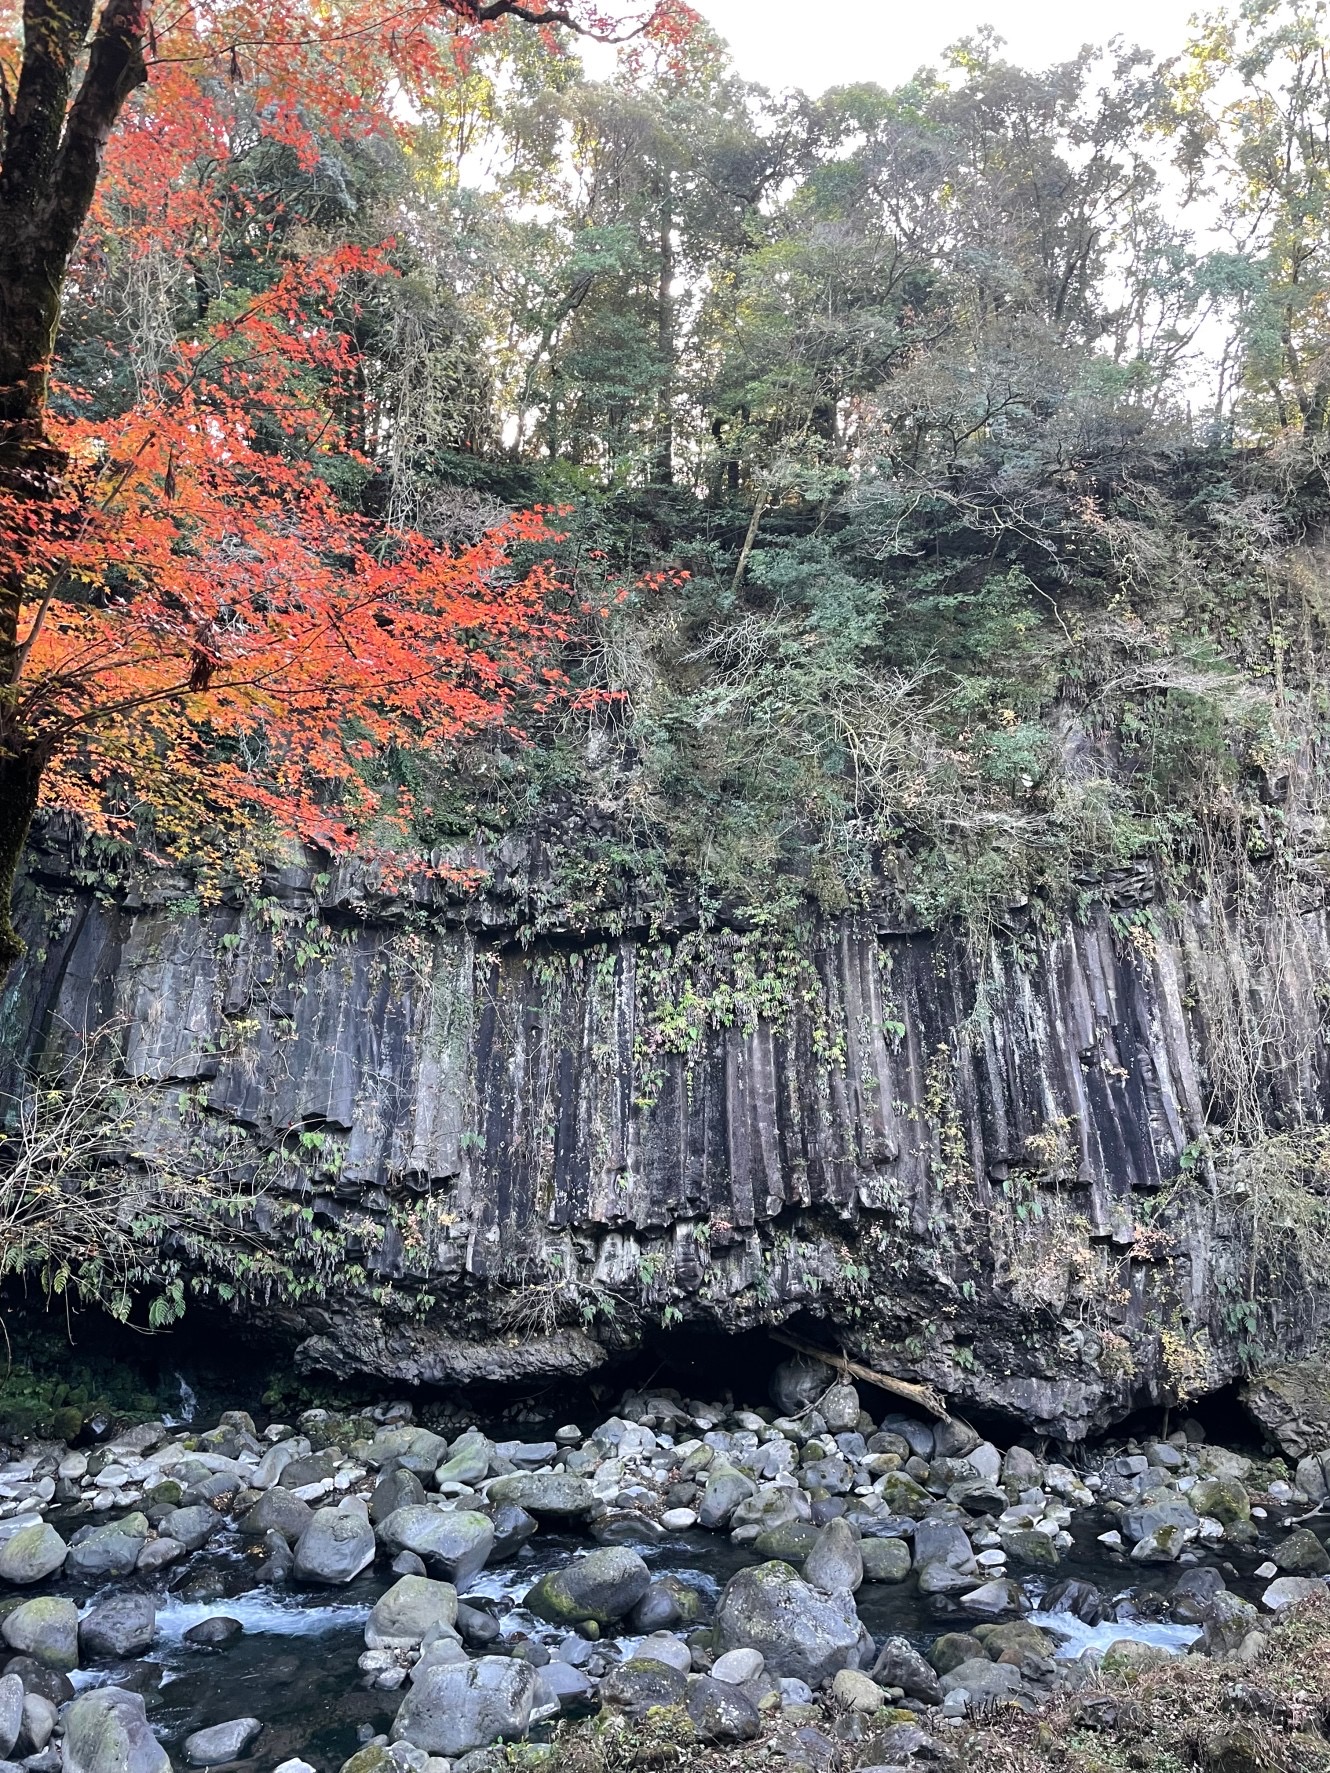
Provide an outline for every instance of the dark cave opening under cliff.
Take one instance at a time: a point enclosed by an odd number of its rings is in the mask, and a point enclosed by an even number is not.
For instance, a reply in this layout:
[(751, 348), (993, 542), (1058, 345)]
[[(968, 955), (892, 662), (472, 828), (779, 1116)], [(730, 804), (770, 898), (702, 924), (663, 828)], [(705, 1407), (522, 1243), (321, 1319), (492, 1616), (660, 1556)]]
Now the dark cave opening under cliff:
[[(769, 1404), (771, 1375), (793, 1351), (766, 1327), (731, 1332), (705, 1326), (644, 1327), (642, 1342), (578, 1381), (562, 1377), (516, 1385), (416, 1386), (372, 1376), (341, 1379), (301, 1371), (295, 1358), (299, 1337), (243, 1323), (229, 1312), (197, 1306), (171, 1329), (148, 1335), (93, 1311), (42, 1310), (19, 1298), (4, 1302), (3, 1318), (12, 1349), (8, 1371), (0, 1370), (0, 1433), (49, 1434), (57, 1410), (80, 1409), (85, 1416), (84, 1438), (97, 1438), (117, 1416), (182, 1413), (188, 1392), (201, 1424), (228, 1408), (246, 1408), (262, 1420), (289, 1420), (313, 1405), (346, 1412), (398, 1400), (411, 1402), (421, 1417), (471, 1421), (497, 1432), (507, 1424), (533, 1431), (575, 1421), (585, 1430), (614, 1413), (626, 1391), (670, 1387), (686, 1398), (749, 1409)], [(1121, 1441), (1169, 1433), (1191, 1418), (1211, 1442), (1259, 1454), (1263, 1438), (1232, 1383), (1181, 1408), (1140, 1407), (1093, 1440)], [(1040, 1443), (1041, 1437), (1015, 1413), (961, 1406), (957, 1414), (998, 1447)], [(863, 1404), (877, 1421), (893, 1411), (922, 1414), (892, 1394), (860, 1382)], [(783, 1328), (805, 1343), (830, 1349), (830, 1339), (817, 1320), (796, 1318)], [(1062, 1445), (1063, 1456), (1075, 1458), (1076, 1447)]]

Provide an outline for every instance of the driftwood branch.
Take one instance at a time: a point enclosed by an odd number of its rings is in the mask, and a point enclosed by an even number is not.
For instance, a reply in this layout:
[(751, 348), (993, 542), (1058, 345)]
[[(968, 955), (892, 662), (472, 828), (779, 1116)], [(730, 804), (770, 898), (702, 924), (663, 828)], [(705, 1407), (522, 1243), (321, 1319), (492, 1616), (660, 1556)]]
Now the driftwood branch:
[(771, 1330), (773, 1339), (806, 1356), (820, 1360), (835, 1369), (913, 1403), (940, 1419), (947, 1420), (950, 1415), (944, 1400), (931, 1386), (906, 1381), (882, 1374), (837, 1352), (818, 1347), (782, 1330)]

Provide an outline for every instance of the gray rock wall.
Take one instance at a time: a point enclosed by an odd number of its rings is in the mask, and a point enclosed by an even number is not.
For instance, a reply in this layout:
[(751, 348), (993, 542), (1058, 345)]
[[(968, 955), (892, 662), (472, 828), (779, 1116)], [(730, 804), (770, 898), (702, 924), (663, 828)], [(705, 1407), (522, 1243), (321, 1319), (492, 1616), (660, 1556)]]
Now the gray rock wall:
[[(1323, 1008), (1330, 982), (1330, 928), (1320, 890), (1240, 908), (1203, 898), (1168, 908), (1134, 880), (1076, 924), (1003, 933), (974, 953), (957, 937), (910, 931), (884, 915), (811, 921), (791, 946), (745, 931), (623, 932), (623, 911), (523, 944), (520, 907), (497, 890), (473, 900), (426, 885), (370, 896), (350, 878), (288, 870), (248, 903), (201, 907), (162, 884), (98, 896), (48, 853), (35, 867), (25, 906), (31, 954), (0, 1006), (9, 1061), (58, 1063), (89, 1031), (107, 1027), (132, 1086), (141, 1161), (257, 1186), (248, 1233), (307, 1279), (245, 1306), (300, 1330), (308, 1364), (417, 1382), (584, 1372), (662, 1324), (795, 1325), (901, 1376), (929, 1379), (962, 1407), (1000, 1409), (1058, 1435), (1077, 1436), (1142, 1404), (1224, 1384), (1250, 1349), (1250, 1201), (1238, 1162), (1212, 1163), (1214, 1142), (1319, 1124), (1330, 1100)], [(1260, 1334), (1295, 1354), (1316, 1329), (1320, 1294), (1292, 1274), (1268, 1305)]]

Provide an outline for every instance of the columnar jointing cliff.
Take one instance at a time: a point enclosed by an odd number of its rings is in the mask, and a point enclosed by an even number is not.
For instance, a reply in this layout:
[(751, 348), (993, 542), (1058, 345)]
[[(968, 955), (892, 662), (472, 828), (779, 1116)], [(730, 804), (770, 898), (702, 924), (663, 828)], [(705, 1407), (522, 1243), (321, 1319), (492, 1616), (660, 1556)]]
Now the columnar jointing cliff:
[(94, 894), (49, 850), (36, 857), (26, 896), (30, 957), (4, 999), (10, 1062), (55, 1064), (88, 1031), (109, 1027), (136, 1113), (135, 1162), (254, 1187), (244, 1248), (266, 1247), (291, 1268), (292, 1286), (259, 1286), (243, 1308), (300, 1333), (303, 1365), (414, 1383), (582, 1373), (678, 1323), (730, 1330), (785, 1323), (902, 1377), (929, 1380), (961, 1408), (996, 1410), (1058, 1437), (1077, 1437), (1146, 1404), (1219, 1387), (1237, 1374), (1254, 1337), (1296, 1355), (1317, 1328), (1319, 1299), (1291, 1253), (1257, 1328), (1250, 1307), (1259, 1216), (1238, 1159), (1212, 1163), (1215, 1131), (1308, 1127), (1325, 1118), (1330, 1062), (1321, 1022), (1330, 952), (1324, 896), (1240, 908), (1205, 897), (1167, 905), (1143, 876), (1119, 882), (1079, 922), (998, 934), (977, 952), (957, 935), (916, 931), (884, 914), (810, 919), (792, 942), (609, 911), (588, 927), (523, 939), (520, 897), (499, 867), (472, 898), (427, 885), (375, 896), (349, 875), (283, 871), (249, 901), (200, 908), (178, 881)]

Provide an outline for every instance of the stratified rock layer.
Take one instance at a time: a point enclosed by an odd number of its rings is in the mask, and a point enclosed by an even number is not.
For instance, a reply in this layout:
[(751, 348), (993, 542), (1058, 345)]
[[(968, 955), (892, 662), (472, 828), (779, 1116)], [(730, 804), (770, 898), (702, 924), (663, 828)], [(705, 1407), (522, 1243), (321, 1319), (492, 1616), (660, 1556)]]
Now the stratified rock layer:
[[(114, 1024), (127, 1077), (140, 1086), (134, 1150), (196, 1167), (201, 1142), (239, 1179), (282, 1154), (253, 1211), (252, 1233), (300, 1263), (286, 1203), (297, 1201), (346, 1246), (320, 1301), (262, 1307), (301, 1338), (304, 1365), (400, 1382), (508, 1381), (588, 1372), (662, 1321), (733, 1330), (788, 1321), (893, 1373), (1063, 1437), (1077, 1437), (1146, 1403), (1218, 1386), (1239, 1372), (1240, 1318), (1224, 1308), (1247, 1284), (1249, 1201), (1210, 1171), (1208, 1141), (1229, 1124), (1292, 1128), (1321, 1119), (1330, 1091), (1321, 999), (1330, 959), (1323, 891), (1309, 884), (1306, 905), (1238, 914), (1209, 898), (1167, 907), (1135, 876), (1076, 921), (1047, 934), (1034, 923), (975, 947), (884, 913), (809, 921), (792, 948), (771, 948), (740, 928), (701, 933), (686, 915), (662, 932), (629, 907), (593, 908), (566, 928), (528, 940), (523, 905), (497, 864), (483, 894), (467, 899), (429, 882), (375, 895), (355, 875), (285, 871), (248, 905), (172, 900), (168, 882), (97, 896), (47, 851), (27, 887), (29, 957), (2, 999), (10, 1054), (55, 1059), (79, 1032)], [(1294, 1268), (1271, 1300), (1266, 1335), (1296, 1358), (1314, 1329), (1323, 1294)], [(336, 1276), (357, 1264), (405, 1303), (396, 1313)]]

